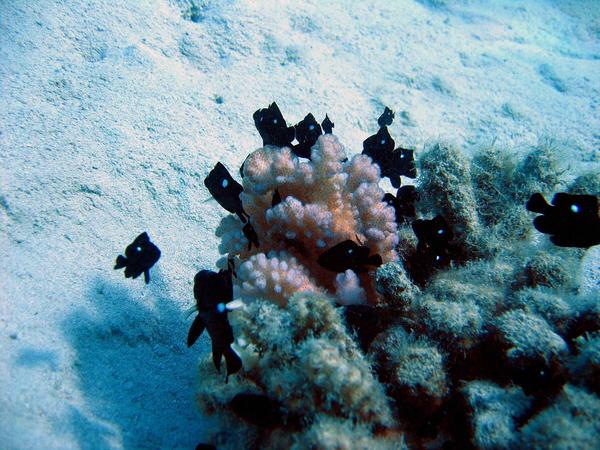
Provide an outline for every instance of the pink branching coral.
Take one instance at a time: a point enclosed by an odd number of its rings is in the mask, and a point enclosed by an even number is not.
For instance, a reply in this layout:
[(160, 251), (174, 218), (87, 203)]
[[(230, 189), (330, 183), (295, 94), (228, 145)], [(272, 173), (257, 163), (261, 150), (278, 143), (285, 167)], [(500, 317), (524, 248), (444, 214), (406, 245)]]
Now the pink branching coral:
[[(268, 145), (251, 153), (244, 163), (242, 203), (260, 240), (260, 249), (248, 249), (248, 242), (242, 231), (243, 224), (233, 216), (224, 218), (216, 233), (222, 239), (220, 253), (239, 256), (241, 263), (238, 273), (238, 296), (250, 298), (268, 298), (283, 306), (293, 293), (301, 291), (317, 292), (330, 291), (340, 304), (365, 303), (379, 303), (379, 298), (374, 288), (374, 272), (357, 274), (349, 271), (339, 274), (326, 270), (317, 263), (318, 256), (329, 248), (348, 239), (357, 241), (368, 247), (373, 254), (379, 254), (384, 263), (396, 260), (395, 246), (398, 242), (394, 209), (381, 200), (385, 192), (379, 187), (380, 169), (366, 155), (356, 155), (348, 161), (344, 148), (335, 136), (327, 134), (320, 137), (312, 149), (311, 160), (301, 160), (287, 147), (280, 148)], [(282, 200), (273, 206), (276, 190)]]

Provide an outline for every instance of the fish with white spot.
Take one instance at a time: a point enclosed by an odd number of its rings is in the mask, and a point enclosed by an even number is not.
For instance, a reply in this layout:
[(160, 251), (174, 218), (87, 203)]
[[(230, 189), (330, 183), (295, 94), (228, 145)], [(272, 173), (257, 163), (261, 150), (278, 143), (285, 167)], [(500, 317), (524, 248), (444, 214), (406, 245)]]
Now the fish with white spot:
[(143, 232), (125, 249), (125, 256), (119, 255), (116, 259), (115, 270), (125, 268), (125, 278), (138, 278), (143, 272), (146, 285), (150, 282), (150, 268), (159, 260), (161, 253), (158, 247), (151, 242), (147, 233)]

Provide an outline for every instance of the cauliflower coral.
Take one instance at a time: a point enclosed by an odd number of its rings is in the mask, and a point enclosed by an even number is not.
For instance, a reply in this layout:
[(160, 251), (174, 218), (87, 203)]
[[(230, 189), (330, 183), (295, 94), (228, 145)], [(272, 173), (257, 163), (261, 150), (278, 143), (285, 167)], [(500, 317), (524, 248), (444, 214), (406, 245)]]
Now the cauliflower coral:
[[(380, 299), (374, 288), (374, 272), (357, 274), (350, 270), (339, 274), (326, 270), (317, 263), (318, 256), (328, 249), (346, 240), (357, 241), (379, 255), (384, 263), (397, 260), (395, 248), (398, 242), (394, 209), (383, 201), (384, 191), (379, 187), (380, 169), (367, 155), (355, 155), (349, 161), (343, 146), (334, 135), (326, 134), (319, 137), (311, 152), (311, 160), (301, 160), (287, 147), (266, 146), (251, 153), (243, 164), (243, 192), (240, 197), (260, 241), (260, 247), (249, 249), (248, 241), (242, 230), (243, 224), (233, 215), (223, 219), (217, 231), (222, 240), (219, 251), (223, 254), (238, 255), (241, 262), (238, 272), (238, 295), (244, 298), (267, 298), (284, 307), (290, 295), (298, 292), (331, 292), (339, 304), (378, 303)], [(279, 203), (273, 202), (274, 196), (282, 198)]]

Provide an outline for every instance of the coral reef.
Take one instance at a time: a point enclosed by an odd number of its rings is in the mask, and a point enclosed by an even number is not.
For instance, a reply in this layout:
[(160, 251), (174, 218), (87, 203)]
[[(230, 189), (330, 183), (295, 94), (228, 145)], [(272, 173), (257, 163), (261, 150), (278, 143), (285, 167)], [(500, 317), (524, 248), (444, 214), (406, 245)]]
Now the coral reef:
[[(304, 449), (304, 437), (317, 448), (376, 448), (388, 440), (382, 431), (391, 427), (393, 420), (383, 388), (374, 377), (369, 363), (346, 330), (339, 309), (334, 306), (331, 298), (318, 294), (302, 292), (289, 297), (285, 309), (269, 301), (257, 300), (232, 316), (233, 326), (242, 341), (238, 347), (245, 364), (241, 374), (224, 387), (209, 383), (203, 384), (198, 397), (204, 411), (210, 414), (219, 413), (221, 432), (216, 432), (216, 444), (232, 448), (287, 448), (293, 446)], [(254, 392), (263, 394), (282, 404), (284, 412), (283, 428), (272, 430), (257, 430), (242, 419), (234, 416), (227, 404), (236, 392)], [(207, 372), (213, 367), (207, 358), (201, 365), (202, 376), (212, 378)], [(351, 435), (341, 435), (328, 427), (332, 424)], [(227, 430), (235, 428), (237, 436), (229, 436)], [(353, 444), (354, 440), (363, 444)]]
[[(545, 236), (532, 232), (532, 218), (524, 204), (534, 191), (550, 195), (560, 186), (578, 193), (593, 193), (598, 187), (598, 177), (587, 173), (566, 185), (551, 147), (541, 144), (519, 161), (495, 148), (483, 148), (468, 160), (456, 147), (436, 143), (420, 154), (415, 222), (395, 223), (396, 213), (383, 199), (378, 166), (363, 154), (348, 159), (336, 137), (327, 133), (317, 139), (308, 161), (301, 160), (288, 148), (268, 145), (252, 153), (244, 163), (242, 203), (260, 240), (260, 248), (251, 249), (237, 217), (225, 217), (220, 226), (221, 252), (237, 259), (236, 295), (245, 300), (246, 306), (230, 315), (244, 367), (227, 385), (217, 383), (208, 358), (201, 365), (203, 383), (198, 397), (203, 410), (220, 418), (213, 442), (220, 448), (519, 448), (590, 448), (599, 441), (600, 303), (599, 292), (579, 293), (577, 272), (584, 250), (554, 247)], [(377, 270), (330, 272), (316, 262), (324, 250), (348, 239), (354, 239), (381, 257), (383, 263)], [(282, 414), (276, 425), (265, 427), (234, 411), (230, 400), (239, 393), (257, 394)], [(415, 223), (436, 217), (425, 225), (442, 224), (449, 238), (440, 247), (415, 239)]]

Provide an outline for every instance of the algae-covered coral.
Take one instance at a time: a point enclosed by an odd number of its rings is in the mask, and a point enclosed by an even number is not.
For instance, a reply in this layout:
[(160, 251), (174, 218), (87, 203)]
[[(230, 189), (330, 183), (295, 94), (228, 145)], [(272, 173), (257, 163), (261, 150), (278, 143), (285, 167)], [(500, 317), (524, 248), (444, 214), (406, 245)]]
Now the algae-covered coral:
[[(236, 294), (246, 301), (246, 307), (230, 315), (244, 368), (225, 385), (207, 360), (201, 362), (200, 404), (205, 413), (218, 415), (220, 428), (215, 430), (213, 442), (218, 448), (518, 448), (569, 448), (569, 438), (560, 434), (572, 434), (578, 448), (592, 448), (599, 441), (598, 336), (600, 329), (600, 302), (596, 293), (579, 294), (576, 274), (584, 250), (554, 247), (547, 239), (531, 232), (531, 216), (523, 206), (532, 192), (551, 194), (559, 187), (568, 191), (595, 194), (598, 178), (587, 174), (566, 185), (550, 147), (534, 148), (522, 161), (514, 161), (495, 148), (482, 149), (470, 159), (452, 145), (433, 144), (420, 154), (415, 222), (398, 224), (393, 208), (383, 200), (378, 164), (363, 154), (348, 159), (336, 136), (326, 134), (315, 141), (308, 161), (300, 160), (289, 147), (266, 146), (252, 153), (244, 163), (242, 204), (260, 240), (260, 248), (250, 249), (239, 219), (228, 215), (217, 230), (222, 239), (221, 252), (237, 262)], [(333, 273), (316, 263), (323, 251), (347, 239), (354, 239), (381, 256), (381, 268)], [(416, 227), (442, 222), (448, 238), (428, 245)], [(240, 410), (233, 398), (251, 394), (247, 408)], [(252, 398), (263, 399), (268, 411), (251, 402)], [(554, 420), (564, 424), (559, 432), (551, 428)], [(278, 419), (261, 422), (260, 414)]]

